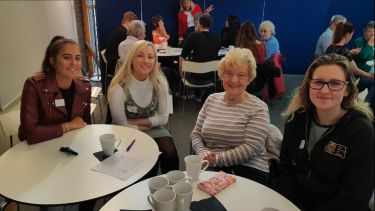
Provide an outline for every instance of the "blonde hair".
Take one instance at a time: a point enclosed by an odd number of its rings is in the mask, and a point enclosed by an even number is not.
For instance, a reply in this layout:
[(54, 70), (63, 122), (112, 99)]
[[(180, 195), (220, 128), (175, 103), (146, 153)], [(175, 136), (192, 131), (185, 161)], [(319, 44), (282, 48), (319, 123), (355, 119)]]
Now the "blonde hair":
[(355, 79), (351, 70), (348, 60), (343, 56), (336, 54), (330, 54), (326, 55), (323, 55), (314, 60), (308, 68), (300, 85), (295, 91), (294, 95), (289, 104), (287, 108), (282, 114), (282, 116), (289, 117), (288, 121), (291, 121), (294, 117), (294, 113), (299, 110), (311, 112), (315, 110), (315, 105), (311, 102), (309, 94), (309, 80), (312, 79), (313, 74), (317, 68), (322, 66), (329, 65), (337, 65), (345, 73), (346, 81), (350, 82), (346, 86), (346, 90), (348, 93), (348, 95), (344, 97), (341, 103), (341, 107), (346, 110), (353, 109), (357, 110), (365, 115), (368, 120), (373, 121), (373, 114), (367, 103), (359, 102), (357, 98), (358, 96), (358, 90), (355, 83)]
[[(159, 68), (156, 49), (152, 43), (148, 41), (143, 40), (139, 40), (134, 43), (131, 48), (128, 56), (111, 82), (109, 89), (108, 98), (110, 99), (112, 96), (111, 88), (118, 84), (122, 87), (129, 87), (131, 83), (132, 77), (133, 62), (139, 51), (149, 46), (152, 47), (155, 58), (155, 63), (153, 69), (153, 71), (149, 74), (149, 78), (152, 82), (153, 86), (157, 91), (161, 91), (167, 94), (169, 93), (169, 88), (167, 80), (162, 72)], [(128, 89), (124, 89), (126, 97), (128, 95), (127, 90)]]
[(226, 56), (221, 59), (218, 64), (218, 75), (220, 79), (223, 79), (223, 75), (225, 70), (228, 66), (236, 68), (246, 66), (248, 70), (248, 72), (249, 84), (256, 76), (256, 62), (254, 57), (252, 53), (249, 49), (245, 48), (232, 48), (226, 55)]
[[(186, 0), (180, 0), (180, 11), (185, 11), (184, 7), (183, 6), (183, 2)], [(189, 11), (190, 11), (194, 10), (195, 6), (195, 5), (192, 0), (188, 0), (191, 2), (191, 6)]]

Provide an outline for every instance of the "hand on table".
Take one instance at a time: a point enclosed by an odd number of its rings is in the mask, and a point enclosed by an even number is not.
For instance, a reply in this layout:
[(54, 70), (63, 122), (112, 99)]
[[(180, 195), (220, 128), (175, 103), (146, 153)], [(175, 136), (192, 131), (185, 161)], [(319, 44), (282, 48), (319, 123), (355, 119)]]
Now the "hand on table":
[(216, 160), (215, 153), (210, 151), (208, 151), (202, 154), (201, 155), (201, 156), (203, 160), (207, 160), (209, 162), (209, 166), (213, 166), (215, 164)]
[(85, 127), (87, 124), (81, 117), (77, 117), (75, 118), (71, 121), (66, 123), (68, 126), (69, 130), (77, 129)]

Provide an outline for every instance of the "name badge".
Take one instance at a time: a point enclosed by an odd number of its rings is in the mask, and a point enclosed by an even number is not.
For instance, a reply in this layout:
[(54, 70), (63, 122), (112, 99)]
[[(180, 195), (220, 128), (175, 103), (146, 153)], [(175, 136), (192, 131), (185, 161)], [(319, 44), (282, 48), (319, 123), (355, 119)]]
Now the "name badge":
[(65, 106), (65, 102), (64, 99), (56, 99), (55, 101), (55, 105), (56, 107)]

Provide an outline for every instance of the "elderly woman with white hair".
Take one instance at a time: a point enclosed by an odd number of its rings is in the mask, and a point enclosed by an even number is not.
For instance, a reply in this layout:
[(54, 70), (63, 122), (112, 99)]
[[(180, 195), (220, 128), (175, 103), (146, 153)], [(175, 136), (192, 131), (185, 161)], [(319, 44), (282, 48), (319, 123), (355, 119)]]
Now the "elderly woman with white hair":
[(220, 170), (242, 176), (258, 182), (267, 186), (269, 168), (266, 147), (266, 138), (269, 132), (270, 126), (269, 112), (266, 104), (258, 98), (246, 92), (246, 88), (256, 75), (256, 62), (252, 53), (249, 49), (241, 48), (234, 48), (228, 52), (226, 56), (219, 61), (218, 74), (223, 83), (224, 92), (211, 94), (205, 102), (198, 115), (196, 124), (191, 134), (193, 151), (208, 161), (212, 170)]
[(261, 38), (266, 48), (266, 59), (268, 59), (272, 58), (275, 53), (280, 53), (280, 50), (279, 43), (276, 37), (275, 36), (276, 32), (275, 31), (275, 26), (271, 21), (267, 20), (261, 23), (259, 27), (259, 32), (261, 36)]

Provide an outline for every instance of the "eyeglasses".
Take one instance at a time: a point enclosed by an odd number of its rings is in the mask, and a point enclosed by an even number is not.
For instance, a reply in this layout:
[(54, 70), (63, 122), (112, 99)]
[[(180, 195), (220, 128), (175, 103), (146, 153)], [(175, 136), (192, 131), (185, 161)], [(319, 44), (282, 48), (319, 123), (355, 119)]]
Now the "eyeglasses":
[(336, 80), (324, 81), (320, 79), (310, 79), (309, 81), (309, 85), (311, 89), (317, 90), (321, 90), (326, 83), (328, 87), (328, 88), (333, 91), (339, 91), (343, 89), (346, 84), (350, 84), (349, 83), (348, 81)]
[(228, 71), (225, 71), (224, 73), (224, 77), (227, 78), (232, 78), (236, 75), (239, 80), (244, 80), (248, 78), (248, 74), (242, 72), (236, 73)]

